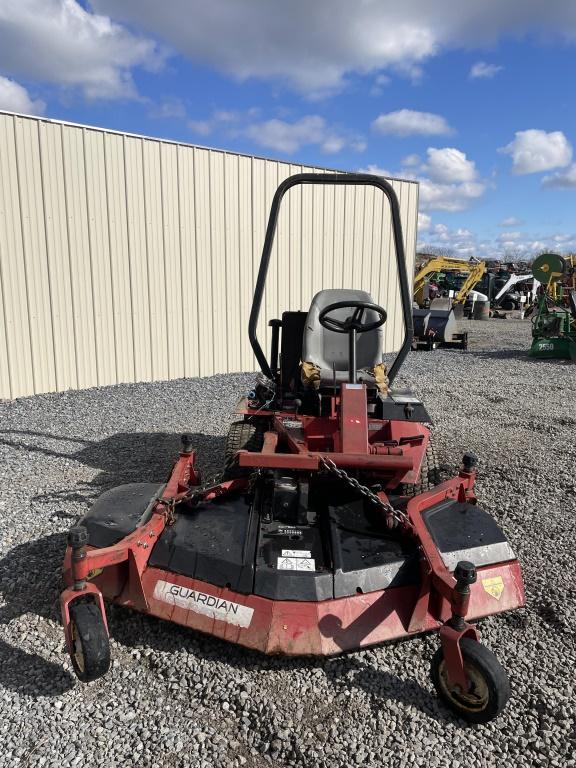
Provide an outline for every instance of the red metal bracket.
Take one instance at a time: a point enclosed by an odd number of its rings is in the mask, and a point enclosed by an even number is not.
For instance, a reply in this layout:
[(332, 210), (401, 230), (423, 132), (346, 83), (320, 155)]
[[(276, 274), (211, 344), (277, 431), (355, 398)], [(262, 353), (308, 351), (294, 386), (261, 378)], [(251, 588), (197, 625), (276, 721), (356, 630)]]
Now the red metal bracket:
[(476, 628), (472, 625), (465, 623), (462, 628), (458, 630), (453, 628), (450, 624), (446, 623), (440, 629), (440, 639), (445, 662), (448, 680), (450, 684), (459, 686), (464, 693), (469, 689), (469, 683), (465, 673), (464, 663), (460, 647), (460, 640), (464, 637), (469, 637), (477, 642), (479, 638)]
[(365, 454), (369, 453), (368, 437), (367, 397), (365, 384), (341, 384), (340, 427), (341, 450), (343, 454)]

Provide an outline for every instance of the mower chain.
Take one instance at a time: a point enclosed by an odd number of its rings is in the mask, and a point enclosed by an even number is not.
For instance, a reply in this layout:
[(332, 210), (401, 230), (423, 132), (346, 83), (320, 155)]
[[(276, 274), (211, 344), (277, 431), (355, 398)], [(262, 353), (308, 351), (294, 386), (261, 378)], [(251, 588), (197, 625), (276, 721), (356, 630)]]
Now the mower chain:
[(191, 487), (187, 492), (178, 498), (169, 498), (160, 500), (164, 505), (168, 507), (173, 523), (174, 510), (176, 506), (186, 502), (198, 502), (203, 499), (207, 491), (218, 486), (222, 481), (222, 473), (220, 472), (210, 478), (200, 485)]
[(343, 469), (339, 469), (334, 462), (326, 457), (321, 457), (320, 464), (330, 473), (338, 477), (345, 482), (352, 488), (380, 508), (385, 514), (388, 527), (392, 528), (399, 524), (407, 527), (411, 527), (411, 523), (407, 514), (401, 510), (396, 509), (391, 505), (385, 502), (376, 494), (371, 491), (368, 487), (363, 485), (357, 480), (346, 473)]

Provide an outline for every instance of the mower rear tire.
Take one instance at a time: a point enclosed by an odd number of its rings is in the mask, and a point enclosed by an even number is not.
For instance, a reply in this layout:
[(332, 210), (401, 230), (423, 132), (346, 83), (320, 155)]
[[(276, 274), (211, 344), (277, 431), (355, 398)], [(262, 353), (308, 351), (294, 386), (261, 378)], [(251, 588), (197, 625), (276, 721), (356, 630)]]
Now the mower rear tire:
[(412, 497), (431, 490), (442, 481), (437, 457), (434, 446), (431, 438), (422, 461), (420, 476), (416, 484), (403, 484), (403, 495)]
[(489, 722), (502, 712), (510, 696), (510, 687), (508, 675), (493, 653), (487, 648), (472, 638), (464, 637), (459, 641), (466, 675), (470, 682), (470, 690), (463, 693), (459, 687), (449, 684), (442, 648), (437, 649), (431, 663), (431, 678), (438, 694), (445, 704), (464, 720), (478, 724)]
[(90, 682), (102, 676), (108, 671), (110, 664), (110, 647), (108, 634), (98, 605), (93, 602), (82, 602), (76, 601), (70, 605), (70, 628), (72, 645), (71, 660), (75, 673), (82, 682)]
[(246, 450), (252, 452), (261, 452), (264, 441), (264, 428), (260, 425), (250, 422), (242, 420), (233, 422), (230, 426), (225, 443), (225, 462), (223, 476), (224, 479), (231, 479), (241, 477), (250, 474), (252, 470), (249, 468), (239, 467), (235, 462), (237, 452), (241, 450)]

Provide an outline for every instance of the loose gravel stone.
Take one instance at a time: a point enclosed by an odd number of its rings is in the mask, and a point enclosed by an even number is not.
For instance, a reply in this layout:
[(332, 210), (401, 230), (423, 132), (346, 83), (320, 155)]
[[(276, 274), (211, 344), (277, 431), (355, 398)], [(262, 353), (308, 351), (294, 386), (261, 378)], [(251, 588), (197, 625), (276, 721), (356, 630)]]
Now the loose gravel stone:
[(108, 676), (87, 686), (76, 681), (66, 655), (57, 608), (66, 530), (103, 491), (124, 482), (164, 480), (179, 447), (179, 434), (192, 432), (203, 470), (210, 475), (221, 466), (225, 433), (236, 398), (252, 386), (252, 374), (112, 387), (38, 396), (0, 404), (0, 766), (41, 766), (56, 768), (87, 765), (149, 768), (235, 766), (416, 766), (459, 767), (543, 766), (576, 767), (576, 628), (576, 493), (574, 437), (576, 425), (576, 367), (568, 362), (529, 360), (530, 326), (528, 322), (494, 321), (470, 324), (472, 343), (469, 351), (443, 350), (410, 354), (396, 384), (411, 386), (424, 400), (435, 423), (436, 442), (446, 471), (454, 471), (466, 449), (480, 456), (479, 498), (504, 528), (523, 566), (528, 607), (480, 622), (481, 639), (495, 651), (511, 676), (512, 698), (503, 716), (486, 726), (467, 727), (440, 704), (429, 680), (429, 662), (439, 640), (433, 635), (329, 659), (284, 659), (267, 657), (113, 605), (109, 610), (113, 663)]

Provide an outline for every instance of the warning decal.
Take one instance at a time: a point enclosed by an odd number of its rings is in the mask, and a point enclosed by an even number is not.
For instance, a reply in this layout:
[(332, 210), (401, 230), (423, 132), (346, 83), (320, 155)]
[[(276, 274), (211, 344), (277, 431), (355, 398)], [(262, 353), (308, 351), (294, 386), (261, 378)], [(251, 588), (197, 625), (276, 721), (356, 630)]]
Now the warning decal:
[(485, 579), (482, 579), (482, 585), (485, 591), (490, 595), (496, 599), (499, 600), (504, 590), (504, 585), (503, 580), (501, 576), (497, 576), (489, 578)]
[(305, 557), (287, 557), (283, 556), (277, 558), (277, 570), (315, 571), (315, 561), (313, 558)]
[(156, 584), (154, 592), (155, 599), (220, 620), (233, 625), (245, 628), (249, 627), (254, 613), (253, 609), (222, 598), (168, 582), (160, 580)]
[(291, 558), (311, 558), (311, 552), (307, 550), (285, 550), (283, 549), (281, 554), (284, 559), (286, 557)]

